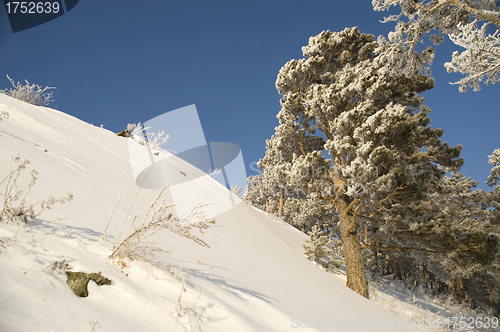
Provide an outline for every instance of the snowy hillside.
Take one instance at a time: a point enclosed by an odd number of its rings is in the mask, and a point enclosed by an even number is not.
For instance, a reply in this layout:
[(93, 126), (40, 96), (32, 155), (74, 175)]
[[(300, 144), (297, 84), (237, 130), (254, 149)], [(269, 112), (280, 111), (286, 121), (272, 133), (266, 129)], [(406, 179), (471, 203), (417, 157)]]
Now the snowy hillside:
[[(101, 128), (88, 124), (56, 110), (34, 106), (0, 94), (0, 111), (6, 111), (11, 116), (0, 123), (0, 182), (8, 175), (12, 156), (26, 158), (31, 162), (18, 181), (19, 189), (24, 190), (29, 180), (28, 170), (34, 169), (40, 174), (27, 199), (29, 205), (53, 195), (56, 199), (72, 194), (73, 200), (64, 204), (57, 204), (26, 225), (0, 223), (0, 331), (218, 331), (404, 331), (416, 331), (397, 316), (348, 289), (333, 276), (316, 267), (303, 256), (303, 246), (306, 236), (292, 227), (268, 217), (263, 213), (243, 203), (216, 217), (216, 222), (202, 233), (195, 229), (191, 232), (210, 246), (204, 247), (168, 230), (162, 230), (147, 240), (162, 249), (155, 252), (149, 263), (137, 260), (131, 261), (121, 269), (107, 259), (116, 243), (141, 224), (149, 207), (161, 190), (139, 189), (132, 174), (127, 139)], [(88, 285), (89, 297), (77, 297), (67, 284), (66, 270), (77, 272), (98, 273), (112, 281), (111, 285), (98, 286), (91, 280)], [(184, 194), (207, 199), (203, 203), (217, 203), (228, 193), (207, 175), (192, 182)], [(0, 202), (3, 206), (6, 182), (0, 185)], [(178, 160), (176, 167), (182, 169), (184, 161)]]

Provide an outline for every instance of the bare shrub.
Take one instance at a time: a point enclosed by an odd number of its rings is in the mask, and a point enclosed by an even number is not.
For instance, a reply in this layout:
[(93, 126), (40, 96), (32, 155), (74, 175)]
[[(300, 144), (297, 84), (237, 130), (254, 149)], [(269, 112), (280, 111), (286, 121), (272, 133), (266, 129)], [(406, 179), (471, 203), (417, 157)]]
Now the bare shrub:
[(128, 132), (132, 138), (141, 144), (146, 146), (152, 149), (161, 150), (162, 145), (168, 141), (169, 137), (170, 136), (163, 131), (159, 131), (158, 133), (152, 133), (147, 131), (151, 127), (145, 127), (140, 122), (138, 123), (128, 124), (126, 132)]
[(7, 75), (6, 75), (13, 87), (14, 88), (2, 90), (2, 92), (7, 95), (15, 98), (29, 103), (38, 106), (47, 106), (52, 100), (53, 92), (45, 92), (48, 90), (57, 88), (53, 87), (47, 87), (42, 88), (36, 84), (31, 84), (25, 79), (26, 84), (22, 85), (20, 82), (14, 83), (16, 82)]

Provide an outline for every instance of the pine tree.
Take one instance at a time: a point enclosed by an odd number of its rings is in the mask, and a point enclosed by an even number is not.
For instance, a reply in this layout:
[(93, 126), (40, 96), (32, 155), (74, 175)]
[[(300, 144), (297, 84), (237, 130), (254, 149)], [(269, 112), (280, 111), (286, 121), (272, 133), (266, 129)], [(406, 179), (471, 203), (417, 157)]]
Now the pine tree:
[[(460, 147), (451, 147), (440, 141), (443, 130), (430, 128), (428, 114), (430, 110), (422, 105), (423, 100), (418, 94), (433, 87), (433, 79), (424, 75), (398, 76), (391, 75), (374, 52), (378, 45), (373, 36), (360, 33), (357, 28), (348, 28), (338, 33), (326, 31), (310, 38), (308, 46), (303, 47), (304, 58), (290, 61), (281, 68), (276, 83), (281, 99), (280, 123), (274, 139), (283, 142), (289, 152), (286, 169), (287, 179), (292, 187), (301, 190), (311, 198), (328, 202), (336, 209), (332, 212), (339, 220), (347, 273), (347, 286), (368, 298), (368, 289), (364, 271), (361, 238), (361, 226), (367, 223), (376, 223), (380, 231), (385, 229), (385, 214), (390, 213), (395, 204), (416, 204), (428, 198), (429, 188), (444, 175), (446, 170), (458, 169), (462, 162), (459, 158)], [(406, 229), (410, 221), (403, 219), (392, 227)], [(326, 160), (322, 151), (328, 151), (333, 160)]]
[(329, 255), (332, 253), (332, 249), (330, 247), (330, 240), (328, 236), (324, 234), (324, 230), (316, 225), (314, 225), (311, 230), (308, 234), (310, 239), (306, 241), (307, 245), (304, 245), (305, 250), (305, 254), (308, 258), (316, 263), (316, 265), (321, 265), (325, 266), (327, 264)]
[(489, 164), (493, 165), (493, 167), (491, 171), (487, 182), (485, 183), (491, 187), (492, 187), (500, 185), (500, 149), (496, 149), (493, 153), (493, 154), (489, 156)]
[(493, 212), (486, 192), (480, 189), (475, 189), (477, 182), (459, 173), (454, 173), (449, 177), (443, 177), (439, 184), (439, 189), (434, 192), (426, 204), (428, 212), (418, 211), (420, 218), (429, 218), (413, 226), (414, 231), (432, 239), (432, 246), (425, 244), (427, 251), (421, 250), (426, 255), (420, 258), (421, 262), (426, 262), (429, 269), (442, 280), (453, 280), (462, 277), (469, 277), (480, 271), (486, 272), (489, 267), (493, 267), (496, 262), (499, 249), (498, 227), (492, 220)]
[(332, 212), (331, 203), (317, 198), (315, 194), (294, 185), (290, 175), (294, 155), (307, 151), (311, 152), (321, 148), (326, 143), (322, 137), (306, 135), (304, 130), (288, 117), (282, 117), (278, 114), (280, 124), (276, 129), (276, 134), (266, 141), (266, 152), (264, 158), (259, 160), (258, 167), (263, 170), (261, 175), (249, 178), (245, 199), (248, 203), (282, 219), (305, 233), (311, 231), (314, 225), (337, 224), (337, 218)]
[[(496, 294), (500, 283), (500, 208), (500, 187), (496, 186), (493, 190), (487, 192), (476, 188), (477, 182), (459, 173), (454, 172), (449, 176), (445, 176), (434, 183), (435, 187), (429, 188), (431, 192), (428, 199), (419, 203), (413, 202), (409, 204), (394, 204), (391, 213), (385, 213), (385, 229), (376, 232), (369, 240), (371, 247), (393, 248), (399, 252), (397, 262), (386, 262), (398, 268), (401, 277), (407, 284), (420, 285), (425, 289), (432, 288), (435, 293), (450, 292), (460, 302), (466, 301), (472, 306), (500, 312), (500, 305)], [(395, 227), (403, 217), (410, 221), (404, 229)], [(490, 164), (495, 165), (494, 155), (490, 157)], [(495, 173), (494, 166), (491, 174)]]
[(251, 177), (248, 177), (247, 182), (247, 186), (244, 195), (244, 200), (249, 204), (255, 207), (264, 211), (266, 206), (267, 198), (267, 194), (264, 189), (265, 189), (262, 184), (262, 179), (260, 175), (256, 175)]

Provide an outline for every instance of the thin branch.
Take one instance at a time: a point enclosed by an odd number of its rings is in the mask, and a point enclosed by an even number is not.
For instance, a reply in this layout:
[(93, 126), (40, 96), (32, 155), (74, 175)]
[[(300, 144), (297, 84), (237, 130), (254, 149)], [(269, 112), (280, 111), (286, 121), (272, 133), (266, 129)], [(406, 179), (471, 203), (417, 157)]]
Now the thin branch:
[(450, 0), (450, 2), (454, 4), (458, 7), (469, 12), (470, 12), (484, 20), (490, 21), (500, 28), (500, 18), (483, 12), (478, 9), (477, 9), (465, 4), (462, 2), (458, 0)]
[[(406, 188), (407, 187), (402, 185), (395, 189), (394, 190), (394, 191), (386, 196), (387, 197), (378, 202), (371, 204), (366, 205), (363, 207), (371, 207), (379, 205), (390, 199), (395, 195), (397, 194), (396, 191), (398, 190), (402, 190)], [(363, 214), (366, 212), (361, 212), (358, 214)]]
[[(356, 197), (348, 206), (344, 212), (344, 214), (346, 214), (350, 212), (356, 204), (360, 201), (359, 197)], [(359, 206), (364, 206), (362, 205), (361, 205)]]
[(442, 250), (436, 251), (438, 250), (422, 249), (420, 248), (406, 247), (388, 246), (388, 247), (372, 245), (367, 245), (361, 244), (361, 248), (364, 249), (368, 249), (372, 250), (374, 249), (378, 250), (391, 251), (389, 250), (398, 251), (414, 251), (432, 253), (444, 253), (447, 251)]
[(387, 238), (416, 238), (424, 240), (433, 240), (436, 238), (432, 237), (424, 237), (422, 236), (426, 234), (417, 234), (413, 233), (405, 234), (396, 234), (396, 232), (391, 233), (393, 234), (387, 235), (382, 235), (371, 241), (373, 242), (370, 242), (374, 245), (376, 245), (377, 242)]

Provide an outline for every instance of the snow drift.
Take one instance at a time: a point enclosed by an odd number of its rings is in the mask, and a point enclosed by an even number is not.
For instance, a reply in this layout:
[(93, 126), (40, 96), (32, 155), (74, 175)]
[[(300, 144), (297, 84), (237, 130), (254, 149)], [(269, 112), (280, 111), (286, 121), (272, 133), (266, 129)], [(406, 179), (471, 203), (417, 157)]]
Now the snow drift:
[[(161, 190), (138, 188), (132, 175), (126, 139), (106, 130), (86, 123), (56, 110), (34, 106), (0, 94), (0, 111), (7, 111), (11, 116), (0, 123), (0, 180), (8, 175), (11, 157), (19, 155), (31, 161), (29, 167), (39, 172), (38, 179), (27, 199), (33, 203), (51, 195), (57, 198), (70, 193), (75, 197), (70, 203), (56, 205), (26, 225), (0, 224), (0, 330), (5, 331), (330, 331), (411, 331), (417, 330), (397, 316), (348, 289), (333, 276), (326, 273), (306, 259), (303, 254), (303, 245), (307, 237), (296, 229), (242, 203), (215, 218), (216, 222), (203, 232), (192, 232), (211, 247), (203, 247), (168, 230), (162, 230), (149, 239), (152, 246), (158, 247), (149, 262), (132, 261), (120, 270), (108, 260), (113, 245), (141, 223), (149, 207)], [(84, 298), (76, 297), (66, 283), (65, 270), (101, 273), (113, 283), (108, 286), (98, 286), (91, 281), (88, 286), (89, 296)], [(227, 199), (227, 190), (207, 175), (193, 180), (184, 195), (195, 195), (206, 203), (217, 203), (221, 198)], [(186, 166), (181, 159), (176, 163), (170, 160), (179, 170)], [(19, 179), (19, 189), (23, 189), (28, 179)], [(4, 201), (4, 184), (0, 188), (0, 201)]]

